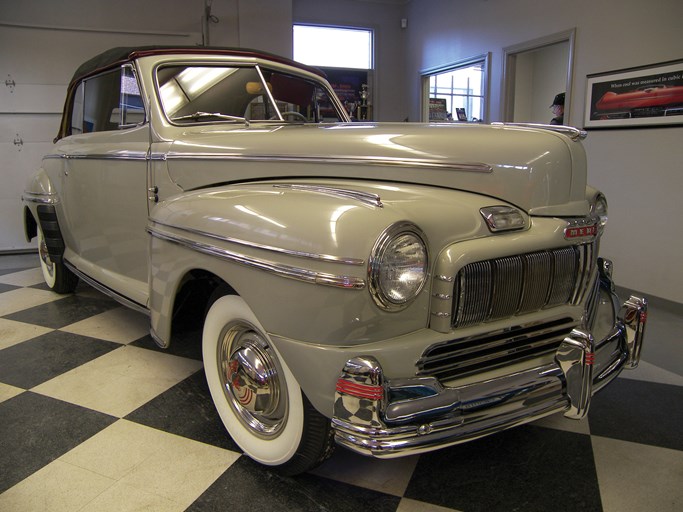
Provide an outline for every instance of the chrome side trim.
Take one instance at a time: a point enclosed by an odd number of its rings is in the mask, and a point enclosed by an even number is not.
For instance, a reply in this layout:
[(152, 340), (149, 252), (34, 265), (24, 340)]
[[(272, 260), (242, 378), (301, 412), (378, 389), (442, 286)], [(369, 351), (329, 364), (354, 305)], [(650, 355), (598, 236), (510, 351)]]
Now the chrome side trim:
[(120, 151), (115, 153), (97, 153), (79, 154), (81, 153), (71, 154), (62, 153), (56, 154), (51, 154), (43, 156), (43, 160), (50, 159), (82, 160), (82, 159), (105, 160), (148, 160), (147, 152)]
[(46, 194), (38, 193), (24, 192), (22, 195), (22, 200), (25, 202), (29, 202), (39, 204), (46, 204), (53, 205), (59, 203), (59, 197), (55, 194)]
[(310, 253), (301, 251), (296, 251), (278, 247), (265, 245), (247, 241), (231, 237), (225, 237), (204, 231), (191, 228), (182, 227), (157, 221), (153, 221), (155, 224), (220, 241), (268, 251), (295, 257), (357, 266), (364, 266), (366, 260), (348, 257), (339, 257), (331, 255)]
[(573, 140), (584, 140), (587, 136), (587, 132), (570, 126), (541, 124), (537, 123), (512, 123), (492, 122), (491, 126), (500, 126), (523, 127), (543, 129), (556, 132), (561, 133), (569, 137)]
[(361, 191), (316, 185), (296, 184), (276, 184), (273, 188), (288, 188), (288, 189), (305, 191), (323, 194), (337, 197), (353, 199), (370, 206), (381, 208), (383, 207), (380, 196), (376, 194)]
[(318, 272), (250, 257), (211, 245), (198, 242), (179, 236), (161, 232), (149, 226), (146, 231), (156, 238), (180, 245), (196, 251), (223, 259), (249, 267), (265, 271), (278, 276), (309, 283), (348, 289), (362, 290), (366, 285), (365, 280), (355, 277), (330, 274)]
[(148, 308), (118, 293), (88, 276), (79, 270), (68, 261), (64, 260), (65, 265), (78, 277), (89, 285), (123, 305), (131, 309), (149, 316), (150, 312)]
[[(489, 173), (493, 171), (493, 166), (483, 163), (470, 163), (446, 162), (435, 160), (428, 160), (384, 157), (362, 156), (357, 157), (341, 155), (318, 156), (263, 155), (246, 155), (234, 153), (171, 153), (166, 154), (165, 158), (169, 160), (237, 160), (249, 162), (274, 161), (294, 163), (332, 164), (385, 166), (439, 169), (467, 172)], [(152, 155), (152, 159), (158, 159), (159, 155)]]

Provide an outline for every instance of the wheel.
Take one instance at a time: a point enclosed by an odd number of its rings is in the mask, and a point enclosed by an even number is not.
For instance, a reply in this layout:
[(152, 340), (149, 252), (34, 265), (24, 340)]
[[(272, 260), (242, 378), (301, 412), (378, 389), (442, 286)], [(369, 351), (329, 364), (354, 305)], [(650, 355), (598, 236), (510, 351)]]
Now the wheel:
[(253, 313), (239, 296), (229, 295), (218, 298), (208, 310), (203, 328), (202, 347), (205, 373), (213, 401), (224, 425), (232, 438), (249, 457), (262, 464), (273, 467), (282, 474), (292, 475), (304, 472), (318, 465), (331, 454), (333, 447), (332, 433), (329, 420), (315, 410), (303, 393), (290, 370), (280, 356)]
[(38, 225), (37, 230), (40, 265), (45, 282), (51, 290), (61, 294), (66, 294), (74, 291), (78, 283), (78, 277), (67, 268), (63, 262), (56, 262), (52, 260), (49, 254), (46, 241), (41, 227)]

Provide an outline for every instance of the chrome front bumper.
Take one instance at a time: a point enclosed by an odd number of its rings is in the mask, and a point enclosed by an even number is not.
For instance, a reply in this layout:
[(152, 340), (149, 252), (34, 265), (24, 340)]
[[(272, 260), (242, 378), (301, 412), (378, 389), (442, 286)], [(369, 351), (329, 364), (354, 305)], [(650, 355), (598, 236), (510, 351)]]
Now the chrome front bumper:
[(569, 418), (580, 419), (587, 414), (592, 395), (612, 380), (625, 368), (634, 368), (638, 365), (647, 315), (647, 301), (633, 296), (622, 305), (610, 334), (598, 343), (587, 330), (575, 329), (561, 343), (555, 354), (554, 362), (501, 377), (456, 387), (446, 387), (433, 377), (385, 379), (380, 363), (373, 357), (355, 357), (347, 362), (337, 383), (332, 423), (337, 443), (357, 452), (382, 458), (388, 458), (425, 452), (475, 439), (561, 411)]

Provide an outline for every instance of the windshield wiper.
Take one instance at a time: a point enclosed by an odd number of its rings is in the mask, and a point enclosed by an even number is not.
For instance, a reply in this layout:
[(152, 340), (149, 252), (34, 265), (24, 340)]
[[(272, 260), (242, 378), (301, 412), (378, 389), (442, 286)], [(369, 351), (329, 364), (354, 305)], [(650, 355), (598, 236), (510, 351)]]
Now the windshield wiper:
[(243, 122), (247, 127), (250, 126), (250, 122), (246, 119), (242, 117), (235, 116), (219, 113), (217, 112), (215, 113), (199, 111), (194, 113), (178, 117), (171, 118), (172, 121), (195, 120), (195, 121), (205, 117), (215, 117), (219, 119), (237, 122)]

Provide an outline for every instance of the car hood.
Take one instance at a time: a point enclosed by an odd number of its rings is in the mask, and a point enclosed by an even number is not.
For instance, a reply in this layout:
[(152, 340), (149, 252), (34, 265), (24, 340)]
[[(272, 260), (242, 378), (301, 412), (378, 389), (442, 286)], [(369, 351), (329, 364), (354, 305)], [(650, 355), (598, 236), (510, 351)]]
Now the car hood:
[(221, 126), (203, 126), (184, 131), (171, 144), (164, 156), (172, 180), (184, 190), (195, 190), (216, 185), (274, 178), (298, 180), (309, 178), (349, 178), (429, 185), (483, 194), (517, 206), (533, 215), (566, 216), (587, 215), (588, 207), (585, 197), (586, 181), (586, 159), (582, 145), (563, 134), (543, 128), (495, 125), (390, 123), (349, 123), (328, 125), (275, 125), (253, 124), (247, 127)]

